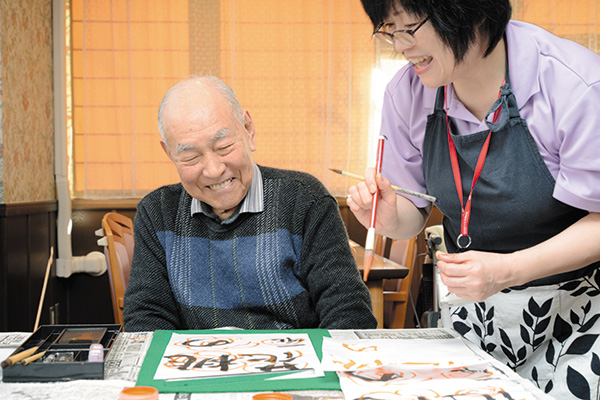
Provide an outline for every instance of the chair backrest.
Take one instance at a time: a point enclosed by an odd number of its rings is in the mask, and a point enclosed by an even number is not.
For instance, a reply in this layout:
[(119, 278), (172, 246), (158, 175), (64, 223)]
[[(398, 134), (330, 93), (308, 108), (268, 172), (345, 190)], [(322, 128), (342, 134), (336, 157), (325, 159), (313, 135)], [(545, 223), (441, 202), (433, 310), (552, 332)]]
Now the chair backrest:
[(129, 282), (130, 271), (134, 247), (133, 224), (131, 219), (121, 214), (114, 212), (110, 212), (105, 214), (102, 220), (102, 226), (106, 239), (105, 253), (108, 265), (109, 277), (115, 322), (119, 324), (123, 324), (123, 301), (125, 290)]

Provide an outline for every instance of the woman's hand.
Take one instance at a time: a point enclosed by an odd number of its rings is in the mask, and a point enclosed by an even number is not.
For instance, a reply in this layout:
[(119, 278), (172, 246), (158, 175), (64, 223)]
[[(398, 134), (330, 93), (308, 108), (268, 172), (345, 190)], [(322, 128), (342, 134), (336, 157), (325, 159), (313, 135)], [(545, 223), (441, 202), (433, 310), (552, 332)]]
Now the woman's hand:
[(365, 175), (365, 181), (350, 187), (347, 202), (350, 209), (362, 225), (368, 228), (370, 223), (373, 196), (378, 186), (380, 193), (378, 204), (376, 227), (377, 233), (391, 238), (407, 239), (417, 235), (423, 228), (431, 210), (431, 206), (420, 209), (410, 200), (396, 193), (392, 188), (390, 181), (380, 174), (376, 176), (374, 168), (367, 168)]
[(463, 253), (449, 254), (437, 252), (438, 265), (443, 283), (447, 286), (450, 292), (464, 298), (476, 301), (481, 301), (505, 288), (513, 286), (519, 286), (540, 278), (576, 270), (584, 267), (600, 260), (600, 213), (590, 211), (588, 215), (582, 218), (563, 231), (538, 245), (511, 253), (504, 254), (475, 251), (468, 251)]
[(367, 168), (365, 175), (365, 181), (349, 188), (349, 193), (347, 203), (350, 209), (362, 225), (368, 228), (370, 223), (372, 205), (375, 191), (379, 186), (380, 198), (378, 202), (376, 229), (379, 233), (390, 232), (394, 231), (398, 225), (398, 213), (396, 200), (396, 195), (391, 186), (390, 182), (380, 174), (376, 176), (374, 168)]
[(438, 259), (437, 263), (442, 281), (448, 288), (449, 292), (463, 298), (475, 301), (482, 301), (501, 290), (514, 285), (512, 282), (514, 261), (511, 254), (492, 253), (477, 251), (466, 251), (468, 252), (450, 254), (441, 252), (435, 253)]

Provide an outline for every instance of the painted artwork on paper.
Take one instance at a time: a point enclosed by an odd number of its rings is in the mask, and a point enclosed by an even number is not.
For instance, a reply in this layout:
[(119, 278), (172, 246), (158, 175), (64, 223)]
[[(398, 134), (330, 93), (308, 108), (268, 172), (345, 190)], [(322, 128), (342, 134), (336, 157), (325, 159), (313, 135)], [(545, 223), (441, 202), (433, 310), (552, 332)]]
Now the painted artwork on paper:
[[(363, 371), (360, 377), (346, 372), (338, 372), (340, 383), (345, 399), (358, 400), (438, 400), (442, 399), (453, 400), (536, 400), (534, 396), (517, 382), (506, 378), (491, 377), (485, 378), (487, 374), (485, 370), (467, 368), (473, 375), (469, 378), (449, 377), (442, 373), (436, 377), (430, 377), (425, 379), (413, 378), (412, 370), (407, 377), (397, 370), (393, 372), (391, 376), (387, 375), (383, 380), (364, 380), (363, 378), (371, 374), (378, 374), (374, 371)], [(446, 370), (450, 375), (461, 374), (456, 371), (465, 370), (462, 367), (453, 372)], [(422, 378), (431, 373), (424, 373)], [(394, 371), (394, 367), (386, 367)]]
[(336, 370), (339, 377), (342, 390), (346, 399), (365, 400), (377, 400), (482, 399), (490, 400), (499, 399), (536, 399), (527, 388), (523, 387), (521, 383), (493, 365), (486, 359), (472, 351), (460, 338), (439, 339), (391, 340), (339, 340), (324, 337), (322, 363), (324, 370)]
[(341, 341), (330, 338), (324, 338), (323, 345), (323, 358), (322, 363), (323, 369), (333, 371), (357, 369), (372, 368), (388, 365), (416, 366), (436, 368), (445, 367), (454, 367), (458, 365), (476, 365), (486, 361), (470, 350), (460, 338), (398, 340), (376, 339), (367, 341), (359, 339)]
[(173, 333), (167, 346), (154, 378), (158, 380), (177, 380), (211, 378), (252, 374), (281, 373), (311, 371), (310, 376), (323, 376), (322, 368), (310, 339), (307, 334), (276, 333), (272, 334), (228, 334), (206, 335)]

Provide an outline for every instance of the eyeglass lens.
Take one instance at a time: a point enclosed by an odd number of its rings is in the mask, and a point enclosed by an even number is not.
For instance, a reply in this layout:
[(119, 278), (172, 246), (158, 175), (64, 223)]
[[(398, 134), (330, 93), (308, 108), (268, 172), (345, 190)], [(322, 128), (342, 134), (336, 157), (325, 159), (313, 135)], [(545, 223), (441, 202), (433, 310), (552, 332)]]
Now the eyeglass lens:
[[(422, 27), (429, 18), (427, 17), (415, 28), (411, 30), (397, 30), (393, 32), (387, 32), (384, 30), (377, 30), (374, 35), (388, 44), (394, 45), (394, 39), (395, 39), (402, 44), (409, 46), (413, 46), (417, 43), (417, 39), (413, 35)], [(380, 29), (386, 29), (385, 27)]]

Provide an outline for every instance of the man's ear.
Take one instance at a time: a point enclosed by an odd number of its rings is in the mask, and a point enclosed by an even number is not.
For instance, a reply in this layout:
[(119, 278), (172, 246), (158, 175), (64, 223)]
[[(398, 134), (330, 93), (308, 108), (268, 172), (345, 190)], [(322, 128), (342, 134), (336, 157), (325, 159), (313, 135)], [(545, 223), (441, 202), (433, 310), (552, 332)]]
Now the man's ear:
[(173, 160), (170, 153), (168, 146), (165, 141), (161, 139), (160, 142), (162, 148), (165, 153), (170, 160), (173, 161)]
[(248, 141), (251, 151), (255, 151), (256, 149), (256, 134), (255, 127), (249, 112), (247, 110), (243, 112), (244, 122), (244, 127), (246, 130), (248, 134)]

